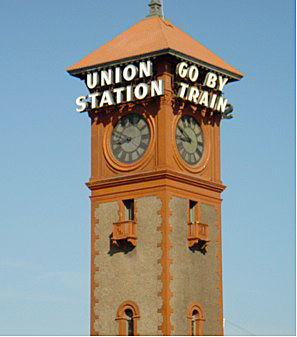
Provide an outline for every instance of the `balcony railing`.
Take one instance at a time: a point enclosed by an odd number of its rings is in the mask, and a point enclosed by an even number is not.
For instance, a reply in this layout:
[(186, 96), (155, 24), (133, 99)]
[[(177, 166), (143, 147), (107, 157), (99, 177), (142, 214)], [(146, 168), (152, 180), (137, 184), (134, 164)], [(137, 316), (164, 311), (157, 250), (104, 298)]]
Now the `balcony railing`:
[(188, 223), (188, 243), (189, 247), (191, 247), (197, 244), (201, 245), (204, 249), (206, 247), (209, 241), (209, 226), (206, 224), (205, 224), (198, 221), (194, 222)]
[(136, 240), (136, 222), (132, 220), (127, 220), (129, 221), (124, 221), (113, 223), (112, 243), (118, 245), (118, 247), (121, 241), (121, 240), (125, 240), (130, 243), (134, 246), (136, 246), (137, 241)]

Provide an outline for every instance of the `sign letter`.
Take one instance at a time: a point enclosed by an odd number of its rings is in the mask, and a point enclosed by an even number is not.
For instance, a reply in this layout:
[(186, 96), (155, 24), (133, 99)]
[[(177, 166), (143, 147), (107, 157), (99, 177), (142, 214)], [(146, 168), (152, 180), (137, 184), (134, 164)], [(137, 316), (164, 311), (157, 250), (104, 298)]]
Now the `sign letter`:
[(228, 78), (224, 78), (221, 76), (219, 76), (218, 79), (219, 80), (218, 83), (219, 81), (218, 86), (218, 90), (221, 91), (223, 90), (223, 88), (228, 81)]
[(87, 102), (82, 101), (86, 99), (86, 96), (81, 96), (76, 99), (76, 104), (82, 108), (77, 108), (76, 111), (78, 112), (82, 112), (86, 110), (87, 106)]
[(134, 94), (136, 98), (140, 100), (145, 98), (147, 96), (148, 92), (148, 85), (145, 83), (141, 83), (139, 84), (135, 87)]
[(196, 82), (199, 76), (199, 71), (197, 67), (198, 66), (193, 65), (189, 67), (188, 72), (188, 77), (192, 82)]
[(185, 78), (187, 74), (188, 69), (187, 71), (188, 66), (186, 62), (182, 62), (178, 64), (176, 70), (176, 74), (182, 78)]
[(99, 83), (99, 76), (98, 72), (94, 72), (92, 73), (88, 73), (87, 76), (87, 87), (90, 89), (94, 89)]
[(132, 65), (129, 65), (125, 67), (123, 72), (123, 76), (126, 81), (131, 81), (136, 77), (137, 73), (138, 70), (136, 66), (131, 64)]
[(159, 96), (164, 95), (164, 81), (162, 80), (153, 80), (151, 83), (151, 97)]
[(204, 83), (204, 85), (210, 88), (214, 88), (216, 87), (217, 75), (214, 73), (210, 72), (208, 73), (207, 73)]
[(180, 87), (178, 91), (177, 97), (184, 98), (185, 98), (186, 89), (190, 86), (189, 85), (184, 83), (179, 83), (180, 85)]
[(149, 77), (153, 75), (153, 65), (151, 61), (146, 61), (148, 62), (140, 62), (139, 65), (139, 77), (141, 78), (145, 77)]

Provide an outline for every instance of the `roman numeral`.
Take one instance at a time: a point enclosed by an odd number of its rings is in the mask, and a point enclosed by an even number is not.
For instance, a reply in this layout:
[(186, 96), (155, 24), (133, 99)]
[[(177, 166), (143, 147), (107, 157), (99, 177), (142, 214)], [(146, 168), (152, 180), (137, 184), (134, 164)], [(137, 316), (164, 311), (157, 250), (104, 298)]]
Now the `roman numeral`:
[(202, 151), (198, 148), (197, 147), (196, 153), (197, 153), (200, 158), (202, 154)]
[(180, 151), (184, 150), (182, 142), (181, 142), (177, 144), (177, 146), (179, 150)]
[(120, 160), (123, 161), (125, 161), (126, 156), (126, 152), (122, 151), (124, 152), (120, 155)]
[(113, 152), (115, 156), (118, 156), (119, 154), (122, 150), (120, 146), (115, 147), (113, 148)]

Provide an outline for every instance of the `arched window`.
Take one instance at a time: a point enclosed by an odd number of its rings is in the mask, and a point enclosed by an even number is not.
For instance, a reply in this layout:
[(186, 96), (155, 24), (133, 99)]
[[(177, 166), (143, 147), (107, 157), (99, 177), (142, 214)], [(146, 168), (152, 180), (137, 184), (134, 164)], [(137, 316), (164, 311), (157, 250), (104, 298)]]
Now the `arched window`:
[(132, 301), (124, 301), (126, 302), (122, 303), (118, 309), (117, 314), (116, 320), (118, 321), (119, 327), (119, 335), (122, 336), (135, 336), (139, 335), (137, 331), (137, 321), (139, 318), (139, 309), (137, 305)]
[(195, 336), (202, 336), (202, 324), (204, 320), (204, 314), (201, 306), (196, 302), (192, 302), (188, 307), (187, 313), (188, 327), (188, 335)]

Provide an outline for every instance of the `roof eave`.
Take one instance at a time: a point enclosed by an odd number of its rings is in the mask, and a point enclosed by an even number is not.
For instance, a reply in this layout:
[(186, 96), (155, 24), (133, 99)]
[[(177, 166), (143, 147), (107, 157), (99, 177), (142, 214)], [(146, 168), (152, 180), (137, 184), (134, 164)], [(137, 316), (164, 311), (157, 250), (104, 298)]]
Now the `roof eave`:
[(105, 63), (98, 64), (86, 67), (74, 69), (68, 68), (67, 72), (71, 75), (82, 79), (86, 73), (100, 69), (114, 66), (119, 65), (126, 64), (132, 61), (145, 59), (149, 58), (153, 58), (164, 55), (168, 54), (180, 59), (186, 61), (196, 64), (201, 67), (215, 72), (228, 77), (230, 81), (236, 81), (241, 79), (244, 75), (239, 72), (235, 72), (219, 67), (213, 65), (198, 59), (168, 48), (150, 53), (134, 56), (127, 58), (113, 61)]

